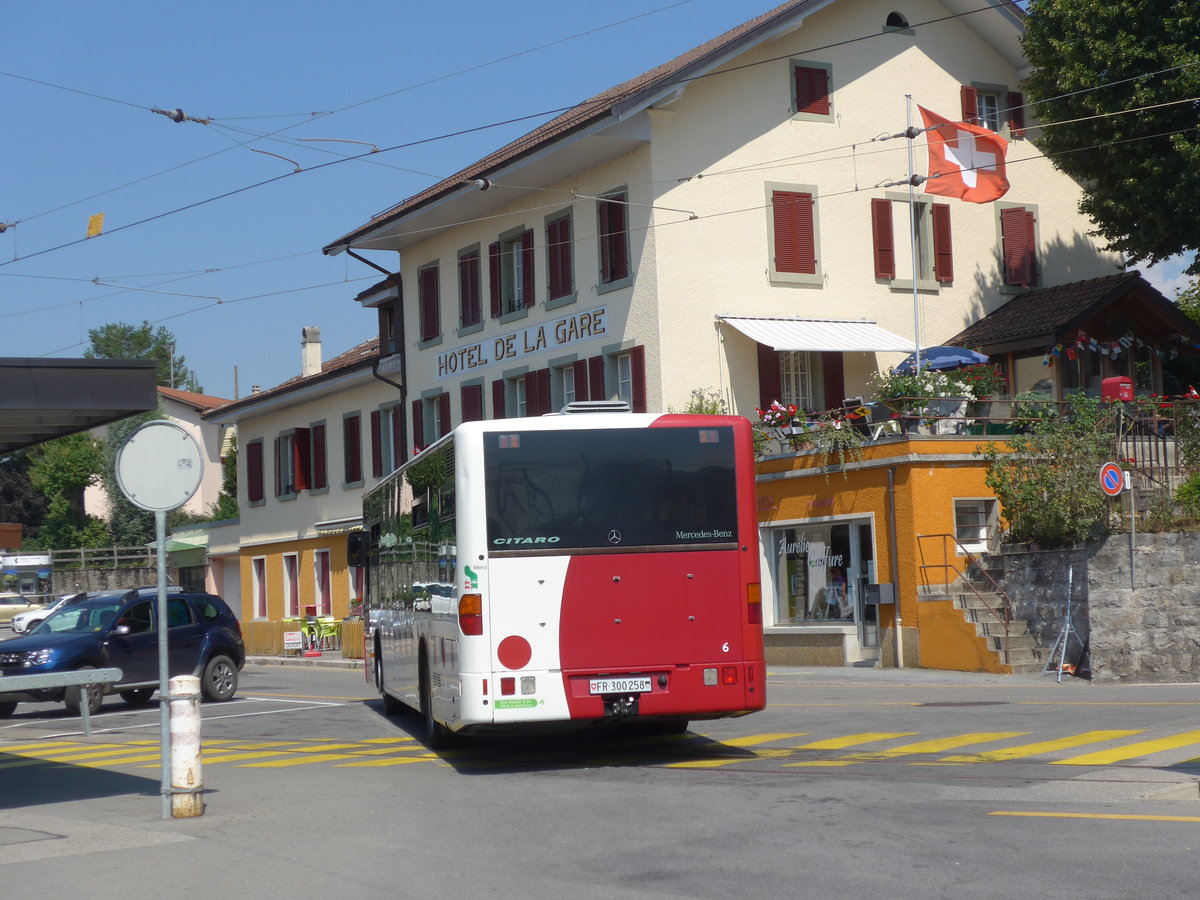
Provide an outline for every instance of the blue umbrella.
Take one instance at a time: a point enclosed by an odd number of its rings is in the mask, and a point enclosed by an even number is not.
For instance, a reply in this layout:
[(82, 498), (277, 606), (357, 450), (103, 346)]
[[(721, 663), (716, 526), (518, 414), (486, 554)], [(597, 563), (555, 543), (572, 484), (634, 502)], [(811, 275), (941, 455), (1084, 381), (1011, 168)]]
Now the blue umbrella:
[[(921, 349), (921, 370), (951, 369), (988, 362), (989, 357), (981, 353), (965, 348), (950, 346), (936, 346)], [(896, 374), (913, 374), (915, 370), (915, 354), (911, 354), (893, 369)]]

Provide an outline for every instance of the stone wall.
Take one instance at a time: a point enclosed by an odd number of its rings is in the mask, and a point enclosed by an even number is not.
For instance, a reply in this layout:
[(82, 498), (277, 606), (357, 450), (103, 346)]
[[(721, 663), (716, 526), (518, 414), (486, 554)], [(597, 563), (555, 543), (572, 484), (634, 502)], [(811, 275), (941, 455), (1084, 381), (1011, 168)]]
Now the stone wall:
[(53, 569), (51, 576), (51, 592), (56, 596), (81, 590), (90, 592), (114, 589), (129, 589), (141, 587), (154, 587), (157, 583), (157, 570), (155, 566), (143, 567), (122, 567), (111, 568), (61, 569)]
[(1101, 542), (1062, 551), (1036, 551), (1021, 547), (1004, 551), (1002, 584), (1013, 600), (1016, 617), (1028, 620), (1046, 652), (1061, 632), (1065, 605), (1068, 569), (1073, 577), (1072, 623), (1080, 639), (1070, 643), (1067, 656), (1069, 663), (1081, 659), (1081, 642), (1086, 642), (1092, 679), (1099, 682), (1154, 683), (1200, 681), (1200, 534), (1190, 533), (1138, 534), (1131, 580), (1129, 535), (1114, 535)]

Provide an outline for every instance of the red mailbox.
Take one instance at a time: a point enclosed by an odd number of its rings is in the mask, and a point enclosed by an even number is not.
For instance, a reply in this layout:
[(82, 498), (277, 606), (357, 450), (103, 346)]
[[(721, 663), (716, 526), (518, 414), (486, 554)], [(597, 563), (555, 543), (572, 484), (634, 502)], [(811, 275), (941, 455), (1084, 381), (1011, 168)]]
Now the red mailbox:
[(1106, 401), (1111, 400), (1127, 402), (1134, 400), (1134, 393), (1132, 381), (1128, 376), (1115, 376), (1102, 379), (1101, 398)]

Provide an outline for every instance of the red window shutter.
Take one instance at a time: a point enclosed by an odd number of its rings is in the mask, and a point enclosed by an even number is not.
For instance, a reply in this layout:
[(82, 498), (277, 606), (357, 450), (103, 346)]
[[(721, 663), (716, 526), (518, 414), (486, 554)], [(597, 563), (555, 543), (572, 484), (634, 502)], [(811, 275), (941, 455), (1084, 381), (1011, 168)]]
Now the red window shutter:
[(412, 429), (414, 446), (414, 450), (425, 448), (424, 409), (424, 404), (423, 400), (417, 399), (412, 402), (412, 418), (413, 422)]
[(589, 399), (594, 400), (602, 400), (607, 398), (607, 392), (605, 384), (605, 369), (603, 356), (596, 356), (588, 359), (587, 363), (588, 367)]
[(892, 201), (887, 199), (872, 199), (871, 204), (873, 247), (875, 274), (876, 279), (895, 279), (896, 269), (892, 209)]
[(255, 441), (246, 444), (247, 464), (247, 498), (249, 502), (256, 502), (264, 500), (264, 486), (263, 445), (261, 441)]
[(940, 283), (951, 283), (954, 279), (951, 225), (951, 213), (949, 204), (935, 203), (932, 206), (932, 216), (934, 255), (934, 270), (935, 280)]
[(477, 250), (460, 257), (459, 264), (460, 322), (462, 326), (474, 325), (481, 321), (480, 258)]
[(839, 352), (823, 352), (818, 355), (822, 371), (822, 379), (824, 387), (824, 404), (829, 410), (843, 405), (845, 396), (844, 375), (844, 354)]
[(960, 89), (960, 97), (962, 121), (967, 123), (978, 124), (978, 113), (977, 90), (973, 87), (966, 85), (962, 85)]
[(439, 298), (439, 272), (436, 266), (420, 270), (418, 287), (421, 316), (420, 331), (422, 340), (429, 340), (437, 337), (440, 333)]
[(497, 379), (492, 382), (492, 406), (494, 419), (501, 419), (506, 417), (505, 408), (505, 399), (506, 385), (504, 379)]
[(575, 398), (578, 401), (586, 401), (590, 399), (588, 370), (588, 365), (586, 360), (579, 360), (573, 364), (574, 376)]
[(440, 424), (440, 433), (438, 437), (444, 436), (450, 432), (451, 428), (451, 412), (450, 395), (447, 391), (438, 396)]
[(277, 436), (273, 442), (274, 478), (274, 495), (277, 497), (281, 495), (283, 486), (282, 481), (282, 468), (280, 460), (280, 440)]
[(310, 490), (320, 490), (328, 487), (326, 448), (326, 427), (323, 423), (313, 426), (311, 430), (311, 467)]
[(361, 448), (361, 417), (356, 415), (343, 418), (343, 435), (344, 477), (346, 482), (350, 484), (362, 481)]
[(648, 411), (647, 400), (646, 369), (645, 353), (644, 346), (636, 346), (630, 352), (633, 408), (633, 412), (643, 413)]
[(1027, 287), (1035, 283), (1036, 277), (1036, 267), (1034, 237), (1034, 215), (1025, 208), (1015, 207), (1001, 211), (1002, 248), (1005, 284)]
[(381, 415), (379, 410), (370, 412), (370, 427), (372, 470), (372, 476), (378, 478), (382, 476), (383, 472), (381, 429)]
[(772, 347), (763, 344), (757, 344), (759, 391), (760, 398), (759, 407), (764, 410), (768, 409), (773, 401), (781, 399), (782, 387), (779, 358), (778, 354)]
[(549, 368), (544, 368), (532, 374), (537, 385), (538, 399), (538, 415), (543, 415), (552, 412), (553, 402), (551, 388), (551, 372)]
[(535, 303), (534, 243), (534, 233), (532, 229), (528, 229), (522, 233), (521, 243), (522, 261), (523, 302), (525, 307), (533, 307)]
[(621, 193), (599, 203), (601, 283), (609, 283), (628, 277), (629, 273), (627, 238), (626, 194)]
[(311, 487), (311, 433), (309, 428), (295, 428), (292, 439), (294, 491), (298, 493)]
[(829, 115), (830, 109), (828, 83), (828, 72), (822, 68), (795, 67), (796, 112), (820, 115)]
[(812, 195), (808, 193), (781, 191), (774, 191), (772, 197), (775, 238), (775, 268), (777, 272), (816, 274), (815, 238)]
[(502, 306), (502, 273), (501, 262), (502, 250), (500, 242), (495, 242), (489, 245), (489, 274), (490, 312), (492, 318), (500, 318)]
[(461, 396), (462, 422), (480, 421), (484, 419), (483, 404), (483, 389), (481, 384), (463, 385), (460, 392)]
[(1023, 94), (1019, 92), (1009, 92), (1007, 96), (1010, 133), (1014, 137), (1024, 136), (1025, 120), (1025, 114)]
[(571, 220), (569, 216), (555, 220), (547, 225), (547, 253), (549, 274), (548, 295), (551, 299), (571, 294), (573, 286), (571, 231)]

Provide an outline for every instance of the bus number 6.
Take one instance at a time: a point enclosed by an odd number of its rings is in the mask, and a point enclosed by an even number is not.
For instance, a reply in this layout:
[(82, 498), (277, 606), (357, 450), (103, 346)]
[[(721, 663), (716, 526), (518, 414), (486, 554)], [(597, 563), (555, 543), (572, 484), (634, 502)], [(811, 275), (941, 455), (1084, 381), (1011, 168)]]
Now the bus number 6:
[(723, 643), (722, 648), (722, 653), (728, 653), (730, 649), (729, 642), (727, 641)]

